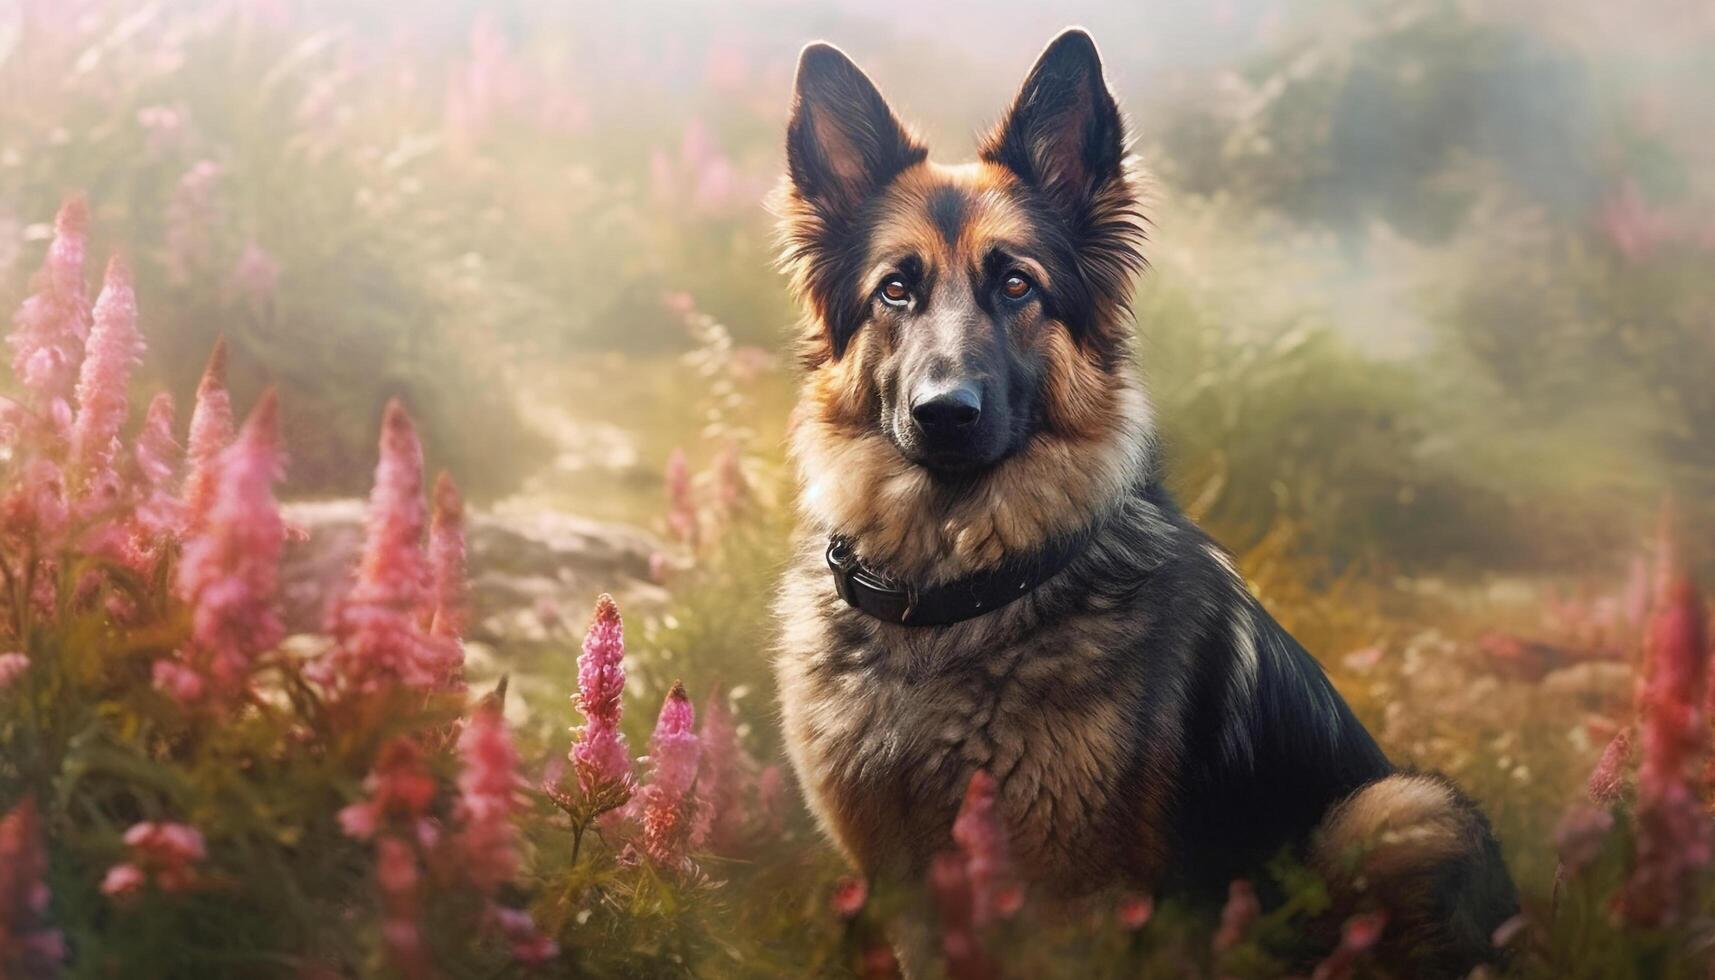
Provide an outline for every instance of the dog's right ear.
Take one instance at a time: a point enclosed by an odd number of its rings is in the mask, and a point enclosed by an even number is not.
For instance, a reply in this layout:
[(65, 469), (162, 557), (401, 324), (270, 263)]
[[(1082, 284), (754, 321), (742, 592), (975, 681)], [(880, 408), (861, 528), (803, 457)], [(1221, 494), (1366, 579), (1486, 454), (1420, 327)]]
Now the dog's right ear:
[(839, 49), (822, 41), (808, 45), (800, 55), (787, 138), (787, 158), (790, 180), (798, 195), (828, 216), (847, 216), (871, 194), (905, 168), (926, 158), (926, 150), (904, 129), (870, 79)]

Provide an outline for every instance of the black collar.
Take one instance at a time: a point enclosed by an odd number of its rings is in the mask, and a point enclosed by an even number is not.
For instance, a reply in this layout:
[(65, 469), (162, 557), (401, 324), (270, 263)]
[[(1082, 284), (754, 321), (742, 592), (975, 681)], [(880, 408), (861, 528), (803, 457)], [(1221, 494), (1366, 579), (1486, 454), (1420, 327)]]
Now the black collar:
[(870, 568), (857, 558), (849, 539), (839, 535), (831, 536), (826, 556), (837, 594), (850, 606), (884, 622), (912, 626), (945, 626), (972, 619), (1010, 604), (1056, 575), (1082, 553), (1092, 536), (1089, 529), (1055, 540), (1038, 552), (1005, 563), (994, 569), (925, 589), (898, 582)]

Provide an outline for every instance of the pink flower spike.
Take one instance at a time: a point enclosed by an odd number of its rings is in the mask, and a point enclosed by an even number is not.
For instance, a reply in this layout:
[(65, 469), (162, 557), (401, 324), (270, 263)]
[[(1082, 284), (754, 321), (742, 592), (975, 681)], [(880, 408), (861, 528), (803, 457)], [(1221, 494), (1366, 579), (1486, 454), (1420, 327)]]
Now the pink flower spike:
[(442, 472), (436, 479), (433, 490), (433, 513), (429, 534), (429, 561), (431, 576), (430, 631), (434, 636), (456, 638), (463, 634), (466, 612), (466, 549), (464, 504), (457, 488), (449, 474)]
[(1626, 768), (1631, 756), (1631, 728), (1623, 728), (1618, 731), (1605, 749), (1587, 782), (1587, 793), (1590, 801), (1604, 805), (1611, 804), (1619, 799), (1627, 784)]
[(31, 292), (15, 315), (14, 330), (7, 340), (13, 350), (12, 367), (19, 382), (33, 393), (36, 402), (48, 419), (63, 419), (67, 414), (90, 325), (91, 312), (84, 278), (88, 209), (82, 196), (68, 198), (55, 217), (55, 233), (39, 271), (32, 280)]
[(1653, 928), (1678, 923), (1692, 910), (1698, 875), (1710, 860), (1710, 832), (1695, 793), (1690, 766), (1702, 752), (1708, 736), (1701, 713), (1701, 697), (1708, 650), (1703, 599), (1680, 568), (1671, 548), (1663, 547), (1662, 579), (1647, 635), (1644, 679), (1637, 692), (1640, 753), (1636, 809), (1636, 850), (1630, 874), (1616, 902), (1629, 923)]
[(747, 818), (754, 812), (748, 801), (755, 784), (756, 764), (741, 745), (736, 724), (725, 698), (718, 692), (705, 699), (699, 734), (702, 744), (701, 770), (696, 783), (699, 798), (698, 815), (692, 834), (691, 846), (696, 850), (707, 846), (718, 852), (730, 853), (745, 836)]
[(57, 976), (64, 957), (63, 938), (59, 932), (48, 928), (46, 916), (50, 895), (44, 879), (48, 869), (48, 860), (42, 837), (39, 815), (32, 797), (27, 796), (0, 819), (0, 972), (9, 977)]
[(181, 452), (173, 436), (174, 404), (170, 395), (164, 392), (156, 395), (149, 405), (144, 426), (137, 438), (135, 456), (143, 497), (137, 508), (137, 519), (140, 531), (154, 545), (176, 536), (181, 530), (182, 514), (179, 502), (173, 491), (173, 480), (178, 468)]
[(689, 792), (697, 774), (700, 754), (700, 741), (694, 731), (694, 709), (681, 683), (676, 681), (662, 707), (650, 745), (650, 780), (643, 792), (643, 849), (656, 864), (663, 867), (676, 867), (683, 858), (689, 835), (695, 802)]
[(102, 887), (104, 892), (115, 897), (132, 894), (146, 882), (152, 882), (163, 892), (170, 893), (188, 890), (196, 886), (198, 878), (194, 865), (206, 857), (206, 847), (202, 834), (193, 827), (180, 823), (146, 822), (135, 823), (124, 835), (123, 840), (129, 851), (129, 862), (111, 868)]
[(830, 905), (835, 915), (844, 920), (854, 919), (862, 909), (868, 899), (868, 889), (866, 881), (862, 878), (851, 876), (843, 876), (836, 883), (830, 898)]
[(1022, 906), (1022, 889), (1013, 872), (1006, 832), (998, 812), (995, 781), (985, 770), (976, 770), (970, 779), (963, 801), (952, 828), (953, 839), (965, 856), (972, 894), (974, 923), (979, 929), (998, 919), (1009, 918)]
[(1562, 874), (1575, 876), (1598, 859), (1607, 838), (1614, 826), (1613, 814), (1607, 809), (1587, 804), (1578, 804), (1568, 809), (1561, 819), (1554, 833), (1554, 842), (1560, 858)]
[(1129, 895), (1121, 899), (1116, 911), (1116, 918), (1121, 928), (1127, 931), (1136, 931), (1148, 923), (1154, 914), (1154, 900), (1148, 895)]
[(512, 820), (516, 807), (514, 794), (519, 782), (517, 773), (518, 755), (499, 711), (491, 707), (477, 710), (459, 737), (458, 746), (462, 769), (458, 779), (459, 797), (458, 814), (464, 825), (457, 839), (465, 866), (478, 889), (488, 896), (516, 874), (520, 863)]
[(1343, 980), (1351, 976), (1360, 956), (1372, 949), (1379, 940), (1388, 919), (1384, 912), (1354, 915), (1343, 924), (1341, 941), (1331, 955), (1316, 966), (1312, 974), (1312, 980)]
[(273, 298), (278, 286), (280, 267), (279, 262), (255, 241), (250, 241), (245, 246), (235, 263), (229, 278), (230, 286), (256, 309), (264, 308)]
[(414, 426), (401, 403), (393, 399), (386, 409), (379, 442), (379, 457), (367, 515), (364, 547), (353, 586), (336, 610), (332, 630), (338, 641), (317, 667), (318, 680), (338, 690), (363, 693), (397, 685), (425, 693), (458, 687), (463, 650), (456, 643), (434, 642), (422, 623), (425, 600), (429, 593), (430, 573), (424, 552), (423, 451)]
[(187, 543), (178, 570), (178, 592), (192, 604), (191, 662), (223, 697), (230, 697), (246, 687), (253, 657), (277, 644), (285, 633), (275, 605), (279, 562), (286, 534), (272, 486), (282, 473), (277, 394), (271, 389), (263, 395), (237, 440), (218, 457), (216, 496), (202, 532)]
[(690, 470), (683, 449), (675, 448), (670, 455), (666, 465), (664, 477), (668, 505), (666, 517), (668, 528), (673, 537), (686, 546), (695, 549), (699, 538), (698, 514), (691, 484)]
[(623, 735), (619, 730), (625, 681), (623, 623), (617, 606), (610, 595), (604, 594), (599, 597), (583, 643), (583, 651), (578, 659), (579, 689), (575, 699), (588, 722), (578, 731), (578, 739), (569, 756), (576, 766), (580, 787), (586, 799), (597, 797), (617, 787), (624, 794), (633, 781), (630, 757)]
[(1376, 912), (1351, 916), (1343, 926), (1341, 943), (1343, 947), (1354, 952), (1363, 952), (1372, 949), (1379, 940), (1387, 922), (1387, 917), (1385, 913)]
[(618, 725), (622, 709), (621, 699), (625, 679), (623, 663), (624, 652), (623, 621), (613, 597), (605, 593), (598, 597), (594, 612), (583, 643), (583, 651), (578, 659), (579, 679), (578, 706), (587, 717), (613, 725)]
[(362, 601), (415, 603), (427, 579), (422, 552), (422, 539), (425, 523), (423, 492), (423, 450), (414, 425), (402, 404), (396, 399), (388, 403), (382, 424), (377, 468), (369, 504), (366, 539), (358, 575)]
[(29, 659), (25, 654), (18, 652), (0, 653), (0, 692), (4, 692), (29, 669), (30, 663)]
[(398, 833), (420, 830), (420, 822), (427, 818), (438, 784), (425, 767), (422, 748), (408, 738), (397, 737), (383, 745), (364, 784), (368, 798), (343, 809), (339, 816), (343, 831), (356, 839), (367, 839), (383, 829)]
[(140, 891), (146, 882), (146, 877), (140, 868), (128, 863), (121, 863), (110, 868), (106, 874), (100, 887), (102, 893), (112, 898), (126, 898)]
[(382, 934), (394, 965), (402, 975), (413, 979), (432, 975), (423, 947), (419, 917), (419, 885), (420, 873), (416, 856), (409, 843), (391, 836), (381, 838), (377, 844), (376, 882), (381, 893), (383, 915)]
[(187, 533), (193, 534), (201, 529), (213, 504), (216, 484), (215, 466), (220, 454), (233, 440), (235, 433), (234, 417), (229, 394), (225, 386), (227, 347), (225, 338), (217, 338), (198, 386), (189, 428), (187, 455), (189, 468), (184, 487), (183, 500)]
[(1493, 945), (1498, 948), (1503, 948), (1512, 944), (1528, 927), (1529, 921), (1523, 913), (1518, 913), (1503, 922), (1493, 931), (1491, 938)]
[(526, 964), (537, 965), (544, 963), (558, 956), (560, 947), (554, 940), (539, 930), (528, 912), (491, 904), (488, 909), (488, 919), (502, 934), (510, 946), (514, 959)]
[(71, 435), (72, 468), (87, 489), (110, 477), (114, 451), (128, 410), (127, 389), (131, 370), (140, 360), (144, 345), (137, 328), (137, 309), (131, 272), (124, 260), (116, 255), (109, 263), (102, 290), (94, 306), (93, 323), (76, 391), (78, 404)]
[(1243, 939), (1245, 933), (1260, 915), (1261, 909), (1253, 887), (1248, 880), (1234, 880), (1229, 887), (1229, 896), (1222, 912), (1219, 927), (1213, 939), (1213, 945), (1216, 952), (1224, 952), (1239, 944)]
[(365, 801), (346, 806), (338, 812), (337, 819), (340, 824), (342, 832), (347, 836), (357, 840), (368, 840), (374, 836), (378, 828), (380, 814), (376, 805), (371, 802)]
[(206, 691), (206, 685), (201, 675), (191, 668), (175, 660), (163, 659), (152, 664), (152, 686), (185, 705), (193, 704), (201, 700)]

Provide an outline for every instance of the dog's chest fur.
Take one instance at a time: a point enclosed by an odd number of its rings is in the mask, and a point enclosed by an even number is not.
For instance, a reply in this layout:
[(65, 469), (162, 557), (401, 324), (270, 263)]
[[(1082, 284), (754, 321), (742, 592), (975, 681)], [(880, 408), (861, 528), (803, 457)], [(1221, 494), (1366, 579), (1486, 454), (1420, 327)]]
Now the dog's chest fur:
[(949, 846), (950, 828), (971, 773), (982, 768), (997, 780), (1001, 817), (1010, 833), (1015, 857), (1029, 877), (1058, 890), (1077, 891), (1119, 876), (1148, 877), (1159, 851), (1162, 798), (1149, 792), (1150, 774), (1165, 775), (1172, 756), (1171, 724), (1147, 724), (1150, 697), (1131, 641), (1137, 618), (1084, 613), (1072, 628), (1034, 629), (1037, 612), (1027, 601), (997, 616), (947, 629), (925, 630), (880, 624), (832, 599), (825, 569), (802, 565), (787, 580), (781, 605), (791, 610), (778, 664), (788, 741), (812, 807), (854, 861), (868, 873), (919, 876), (935, 852)]

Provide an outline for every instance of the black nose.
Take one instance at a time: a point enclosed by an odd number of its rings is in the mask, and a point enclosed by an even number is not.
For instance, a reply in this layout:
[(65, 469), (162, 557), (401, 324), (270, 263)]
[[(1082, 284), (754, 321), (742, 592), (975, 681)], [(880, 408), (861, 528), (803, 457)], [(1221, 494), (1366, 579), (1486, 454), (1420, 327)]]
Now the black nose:
[(975, 426), (982, 412), (980, 391), (974, 384), (964, 383), (932, 393), (913, 403), (911, 413), (918, 426), (931, 438), (943, 438), (959, 435)]

